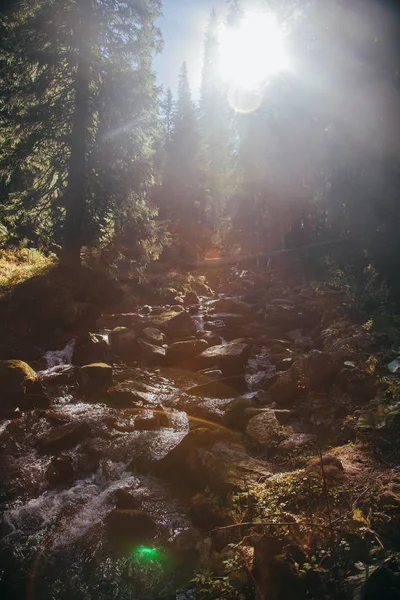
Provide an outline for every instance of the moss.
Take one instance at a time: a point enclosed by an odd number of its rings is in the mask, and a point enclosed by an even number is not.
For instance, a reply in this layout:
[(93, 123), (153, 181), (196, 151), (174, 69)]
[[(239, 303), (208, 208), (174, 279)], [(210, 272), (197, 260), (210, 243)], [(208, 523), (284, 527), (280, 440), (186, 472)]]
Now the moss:
[(21, 392), (27, 383), (32, 383), (37, 381), (37, 376), (35, 371), (26, 363), (20, 360), (4, 360), (0, 362), (0, 383), (2, 388), (5, 393), (17, 393)]

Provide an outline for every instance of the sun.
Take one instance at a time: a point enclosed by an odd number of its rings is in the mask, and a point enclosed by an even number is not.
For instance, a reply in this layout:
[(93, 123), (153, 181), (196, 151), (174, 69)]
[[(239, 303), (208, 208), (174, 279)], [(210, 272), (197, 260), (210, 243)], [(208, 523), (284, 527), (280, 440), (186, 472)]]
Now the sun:
[(219, 42), (220, 48), (220, 74), (222, 79), (243, 92), (257, 90), (273, 76), (288, 68), (288, 58), (284, 41), (284, 36), (274, 16), (268, 13), (255, 11), (245, 14), (236, 26), (222, 26), (220, 30)]

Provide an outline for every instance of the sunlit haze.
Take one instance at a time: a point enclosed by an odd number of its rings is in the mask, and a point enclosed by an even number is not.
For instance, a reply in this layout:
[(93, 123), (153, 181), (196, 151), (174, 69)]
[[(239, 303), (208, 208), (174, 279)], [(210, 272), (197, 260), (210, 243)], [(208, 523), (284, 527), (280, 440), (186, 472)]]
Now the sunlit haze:
[(288, 57), (285, 49), (284, 36), (274, 16), (267, 13), (251, 12), (246, 14), (237, 26), (231, 27), (225, 25), (221, 26), (220, 41), (220, 47), (221, 75), (222, 79), (244, 90), (252, 90), (257, 88), (272, 76), (288, 68)]

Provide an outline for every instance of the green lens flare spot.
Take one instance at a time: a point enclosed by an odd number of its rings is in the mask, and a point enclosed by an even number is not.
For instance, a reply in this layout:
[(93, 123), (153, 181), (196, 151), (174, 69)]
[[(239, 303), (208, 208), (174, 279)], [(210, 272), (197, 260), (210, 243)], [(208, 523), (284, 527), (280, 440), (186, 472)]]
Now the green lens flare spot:
[(143, 562), (153, 560), (159, 559), (159, 550), (155, 548), (146, 546), (140, 546), (135, 548), (132, 553), (132, 557), (133, 557)]

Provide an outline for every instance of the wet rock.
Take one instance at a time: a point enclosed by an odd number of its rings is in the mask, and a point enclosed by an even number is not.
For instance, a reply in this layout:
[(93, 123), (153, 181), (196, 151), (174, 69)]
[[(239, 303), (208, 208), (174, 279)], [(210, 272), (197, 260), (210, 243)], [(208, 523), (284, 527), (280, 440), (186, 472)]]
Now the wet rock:
[(141, 333), (141, 337), (146, 341), (156, 346), (163, 346), (166, 342), (166, 336), (158, 329), (151, 327), (145, 327)]
[(212, 346), (221, 345), (221, 338), (217, 333), (213, 332), (209, 331), (211, 332), (206, 332), (202, 334), (202, 339), (206, 340), (209, 346)]
[(96, 325), (99, 329), (112, 329), (120, 327), (123, 327), (140, 329), (146, 326), (146, 318), (142, 315), (135, 313), (122, 313), (120, 314), (104, 314), (97, 320)]
[(185, 529), (177, 534), (173, 539), (171, 543), (171, 549), (172, 553), (179, 561), (195, 563), (198, 555), (200, 551), (203, 537), (199, 531), (195, 529)]
[(250, 347), (246, 344), (228, 344), (226, 345), (214, 346), (209, 348), (200, 354), (196, 359), (196, 360), (203, 368), (213, 366), (219, 366), (224, 372), (228, 372), (243, 367), (250, 355)]
[(225, 327), (225, 323), (221, 320), (216, 320), (212, 321), (206, 320), (203, 327), (206, 332), (212, 332), (219, 329), (223, 329)]
[(131, 491), (125, 488), (121, 488), (116, 490), (114, 497), (116, 505), (116, 509), (121, 510), (137, 510), (141, 508), (141, 501), (132, 494)]
[(261, 448), (264, 449), (276, 448), (283, 440), (289, 437), (289, 432), (282, 427), (277, 419), (273, 410), (267, 410), (251, 418), (248, 423), (246, 429), (246, 436), (250, 439), (252, 443)]
[(151, 344), (144, 340), (140, 339), (138, 341), (139, 350), (138, 359), (145, 361), (148, 364), (153, 366), (166, 364), (165, 363), (166, 352), (165, 349), (157, 345)]
[(194, 525), (204, 530), (209, 531), (214, 528), (230, 523), (229, 517), (226, 512), (217, 504), (212, 496), (203, 493), (192, 496), (191, 505), (188, 512), (188, 515)]
[(197, 372), (197, 374), (202, 376), (204, 379), (209, 380), (209, 381), (223, 378), (223, 373), (221, 370), (217, 369), (202, 369)]
[(81, 453), (78, 457), (77, 464), (77, 468), (79, 472), (86, 476), (91, 474), (97, 471), (99, 467), (101, 460), (104, 455), (104, 451), (101, 446), (101, 440), (98, 439), (94, 440), (89, 440), (83, 443), (80, 449)]
[(66, 485), (71, 483), (74, 479), (74, 472), (73, 461), (71, 456), (64, 454), (60, 455), (52, 458), (52, 459), (46, 473), (46, 477), (51, 485)]
[(86, 333), (88, 334), (78, 336), (74, 345), (72, 359), (72, 364), (80, 366), (95, 362), (103, 362), (109, 360), (110, 349), (106, 341), (101, 336), (91, 333)]
[(141, 510), (117, 509), (108, 514), (105, 520), (106, 529), (108, 537), (111, 541), (117, 544), (131, 548), (136, 544), (145, 544), (150, 542), (157, 535), (158, 529), (157, 525), (150, 516)]
[(222, 322), (226, 328), (234, 328), (240, 326), (246, 325), (257, 318), (255, 315), (251, 313), (246, 314), (226, 313), (216, 313), (208, 318), (212, 322)]
[(146, 411), (146, 413), (138, 415), (135, 420), (135, 430), (152, 430), (157, 429), (161, 427), (169, 427), (169, 421), (168, 416), (162, 406), (158, 406), (154, 411)]
[(109, 387), (112, 382), (113, 370), (110, 365), (103, 363), (95, 363), (87, 365), (81, 367), (80, 374), (81, 384), (83, 392), (87, 395), (91, 395), (95, 392), (105, 387)]
[(304, 393), (308, 390), (317, 390), (320, 386), (325, 385), (332, 376), (337, 373), (340, 367), (335, 359), (330, 355), (314, 349), (310, 354), (294, 363), (289, 370), (282, 374), (276, 382), (268, 388), (268, 393), (270, 400), (279, 403), (283, 403), (291, 401), (295, 401), (299, 394)]
[(172, 365), (177, 364), (198, 355), (203, 351), (208, 348), (208, 344), (205, 340), (201, 339), (197, 339), (193, 340), (176, 342), (167, 348), (166, 355), (166, 359), (168, 364)]
[(61, 365), (54, 367), (49, 371), (42, 371), (38, 373), (39, 378), (41, 382), (46, 383), (58, 385), (71, 384), (71, 385), (77, 382), (77, 375), (78, 371), (75, 366), (69, 365)]
[(246, 413), (246, 409), (253, 408), (256, 406), (254, 400), (250, 398), (240, 397), (231, 402), (227, 407), (225, 413), (223, 421), (226, 426), (244, 432), (247, 426), (247, 424), (250, 418)]
[(147, 394), (137, 389), (134, 382), (128, 380), (117, 384), (108, 389), (106, 392), (99, 397), (99, 401), (104, 402), (109, 405), (118, 408), (142, 407), (150, 402)]
[(184, 297), (184, 304), (188, 306), (197, 305), (199, 304), (199, 299), (195, 291), (190, 291), (186, 293)]
[(155, 473), (162, 477), (170, 480), (177, 485), (187, 490), (201, 490), (208, 486), (212, 490), (222, 493), (226, 493), (234, 489), (243, 489), (261, 477), (269, 477), (269, 471), (264, 463), (253, 458), (248, 455), (238, 437), (227, 430), (203, 428), (199, 427), (190, 431), (177, 446), (162, 459), (157, 462), (154, 467)]
[(354, 600), (399, 600), (400, 596), (400, 560), (396, 557), (390, 557), (371, 574), (361, 588), (359, 593), (355, 595)]
[(55, 454), (74, 447), (91, 435), (91, 427), (86, 423), (70, 423), (55, 429), (41, 438), (39, 441), (39, 447), (42, 452), (50, 454)]
[(199, 305), (191, 305), (190, 307), (189, 305), (188, 311), (190, 315), (197, 315), (199, 311)]
[(232, 398), (240, 395), (247, 391), (247, 384), (245, 378), (241, 376), (234, 377), (230, 377), (212, 380), (200, 385), (195, 386), (187, 390), (188, 394), (202, 397), (226, 399), (227, 398)]

